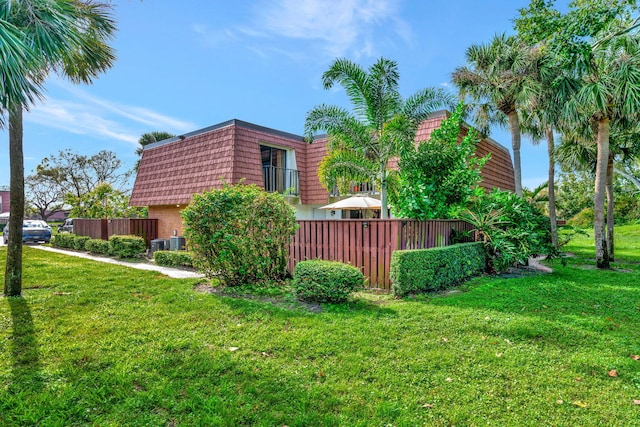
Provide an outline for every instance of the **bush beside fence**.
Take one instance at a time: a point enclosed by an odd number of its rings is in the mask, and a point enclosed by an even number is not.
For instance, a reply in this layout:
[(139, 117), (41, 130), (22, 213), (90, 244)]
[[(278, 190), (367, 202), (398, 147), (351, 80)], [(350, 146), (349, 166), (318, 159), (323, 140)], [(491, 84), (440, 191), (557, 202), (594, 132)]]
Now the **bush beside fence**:
[(193, 260), (190, 252), (186, 251), (155, 251), (153, 254), (154, 260), (157, 265), (168, 267), (193, 267)]
[(486, 257), (483, 244), (480, 242), (451, 245), (453, 246), (417, 250), (403, 250), (394, 252), (391, 261), (391, 270), (392, 289), (395, 295), (403, 295), (428, 291), (436, 291), (455, 285), (468, 278), (483, 272), (486, 264)]
[(109, 241), (98, 239), (92, 239), (87, 236), (79, 236), (68, 233), (62, 233), (55, 236), (51, 239), (51, 246), (66, 249), (85, 250), (97, 254), (111, 254), (123, 258), (129, 258), (139, 256), (146, 252), (146, 245), (143, 238), (136, 236), (111, 236)]
[(292, 285), (298, 297), (302, 300), (316, 302), (329, 302), (338, 303), (346, 301), (349, 297), (351, 293), (362, 289), (365, 281), (364, 277), (361, 271), (356, 267), (339, 262), (318, 260), (310, 260), (299, 262), (294, 268)]

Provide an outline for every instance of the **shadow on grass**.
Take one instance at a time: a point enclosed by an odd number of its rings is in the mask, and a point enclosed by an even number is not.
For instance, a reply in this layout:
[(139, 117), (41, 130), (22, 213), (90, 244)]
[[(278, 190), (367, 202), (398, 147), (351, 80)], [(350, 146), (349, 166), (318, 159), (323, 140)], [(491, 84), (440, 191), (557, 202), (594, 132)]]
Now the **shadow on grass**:
[(33, 318), (27, 301), (22, 297), (7, 297), (6, 299), (10, 307), (12, 327), (11, 344), (12, 366), (12, 374), (13, 378), (11, 386), (17, 392), (24, 393), (30, 391), (39, 391), (42, 385), (41, 370), (41, 365), (37, 339), (33, 322)]
[(283, 295), (275, 297), (270, 297), (250, 295), (223, 295), (217, 294), (220, 300), (234, 310), (239, 310), (246, 314), (251, 313), (268, 311), (269, 313), (287, 318), (308, 315), (324, 313), (340, 314), (350, 316), (392, 317), (397, 315), (395, 310), (365, 299), (355, 298), (347, 302), (341, 303), (318, 303), (306, 302), (298, 300), (293, 295)]

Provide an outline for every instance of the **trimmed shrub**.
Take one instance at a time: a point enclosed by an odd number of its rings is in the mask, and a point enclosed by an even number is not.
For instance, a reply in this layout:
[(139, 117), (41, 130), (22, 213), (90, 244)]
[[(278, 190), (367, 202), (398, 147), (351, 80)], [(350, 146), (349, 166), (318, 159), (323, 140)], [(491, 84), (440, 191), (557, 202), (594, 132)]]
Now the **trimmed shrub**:
[(567, 224), (573, 226), (577, 227), (584, 228), (592, 227), (594, 223), (594, 209), (591, 207), (585, 208), (579, 212), (577, 214), (567, 221)]
[(59, 248), (68, 249), (73, 248), (73, 244), (75, 235), (70, 233), (60, 233), (60, 234), (53, 236), (50, 241), (51, 246)]
[(359, 290), (364, 286), (364, 277), (362, 273), (358, 268), (339, 262), (319, 260), (309, 260), (300, 262), (294, 268), (292, 285), (298, 297), (302, 300), (316, 302), (330, 302), (337, 303), (346, 301), (352, 292)]
[(85, 250), (86, 250), (94, 254), (105, 254), (105, 255), (109, 253), (110, 247), (108, 240), (96, 239), (90, 239), (85, 242)]
[(435, 291), (453, 286), (470, 277), (481, 273), (485, 270), (486, 258), (483, 243), (475, 242), (421, 250), (404, 250), (394, 251), (392, 255), (390, 276), (393, 283), (392, 288), (395, 295), (403, 295), (428, 291)]
[(85, 245), (88, 240), (90, 240), (90, 236), (79, 236), (75, 235), (73, 239), (73, 244), (72, 248), (76, 250), (85, 250)]
[(153, 253), (154, 260), (157, 265), (169, 267), (193, 267), (193, 262), (192, 257), (190, 252), (186, 251), (157, 251)]
[(143, 237), (127, 235), (114, 235), (109, 238), (110, 254), (114, 255), (121, 258), (130, 258), (138, 256), (142, 254), (146, 251), (146, 243)]
[(195, 265), (203, 270), (209, 277), (216, 275), (224, 285), (233, 286), (248, 284), (266, 283), (282, 279), (286, 274), (290, 238), (296, 231), (295, 214), (293, 209), (279, 193), (268, 193), (255, 185), (244, 185), (240, 184), (195, 195), (188, 207), (181, 212), (185, 227), (185, 233)]

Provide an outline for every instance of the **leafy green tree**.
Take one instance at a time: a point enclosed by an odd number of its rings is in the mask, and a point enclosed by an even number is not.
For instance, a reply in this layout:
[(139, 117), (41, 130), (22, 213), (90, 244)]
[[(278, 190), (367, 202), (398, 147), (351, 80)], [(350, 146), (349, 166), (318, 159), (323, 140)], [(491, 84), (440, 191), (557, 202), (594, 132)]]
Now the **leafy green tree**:
[(122, 163), (115, 152), (108, 150), (102, 150), (90, 156), (82, 155), (69, 149), (61, 150), (57, 155), (46, 156), (36, 168), (35, 174), (40, 177), (58, 185), (64, 194), (70, 193), (78, 197), (91, 191), (102, 183), (107, 183), (120, 191), (128, 185), (131, 171), (122, 171)]
[(45, 222), (52, 215), (63, 210), (64, 202), (64, 193), (59, 185), (43, 176), (36, 173), (28, 176), (25, 180), (26, 192), (29, 209), (33, 209)]
[(129, 196), (125, 193), (115, 189), (108, 183), (100, 183), (92, 190), (79, 196), (69, 193), (65, 197), (64, 202), (72, 207), (70, 214), (71, 217), (89, 218), (143, 218), (147, 216), (147, 209), (129, 206)]
[(328, 153), (321, 166), (321, 181), (329, 188), (341, 178), (345, 180), (376, 182), (379, 186), (382, 206), (382, 218), (388, 218), (386, 206), (388, 201), (389, 161), (414, 144), (415, 133), (420, 123), (437, 109), (452, 106), (452, 98), (442, 89), (426, 88), (404, 100), (400, 94), (398, 84), (399, 76), (397, 63), (382, 57), (367, 70), (346, 59), (336, 59), (322, 77), (324, 88), (329, 90), (336, 82), (344, 88), (354, 108), (353, 114), (340, 106), (318, 105), (308, 112), (305, 123), (305, 134), (310, 142), (317, 131), (325, 131), (329, 134)]
[[(143, 151), (145, 146), (157, 142), (167, 139), (175, 137), (176, 135), (163, 131), (154, 131), (142, 134), (138, 141), (140, 146), (136, 149), (136, 154), (141, 158)], [(140, 159), (136, 163), (135, 168), (136, 172), (139, 169)]]
[(113, 50), (108, 46), (107, 42), (116, 29), (110, 13), (110, 4), (98, 1), (36, 0), (9, 0), (0, 4), (0, 40), (3, 46), (0, 79), (2, 86), (0, 97), (2, 112), (9, 117), (9, 154), (10, 166), (11, 218), (9, 222), (10, 231), (7, 254), (4, 290), (6, 296), (20, 296), (22, 287), (22, 260), (21, 229), (25, 205), (24, 180), (22, 111), (32, 103), (35, 97), (40, 97), (43, 84), (49, 72), (55, 72), (75, 82), (89, 82), (98, 74), (111, 67), (114, 60)]
[(640, 110), (640, 42), (638, 35), (630, 32), (640, 24), (638, 18), (630, 18), (639, 11), (635, 0), (577, 0), (571, 3), (569, 12), (562, 14), (553, 8), (553, 1), (533, 0), (528, 8), (521, 10), (521, 17), (515, 21), (520, 37), (541, 45), (555, 56), (563, 68), (573, 73), (580, 84), (575, 88), (563, 88), (569, 91), (564, 98), (569, 99), (564, 112), (569, 122), (580, 123), (588, 119), (596, 130), (595, 139), (597, 150), (595, 174), (594, 216), (594, 234), (596, 250), (596, 263), (598, 268), (608, 268), (610, 264), (604, 205), (610, 166), (610, 137), (611, 127), (626, 122), (636, 121)]
[(637, 160), (624, 163), (618, 167), (615, 168), (615, 172), (622, 176), (630, 182), (636, 189), (636, 191), (640, 191), (640, 161)]
[(503, 125), (507, 122), (511, 134), (514, 168), (516, 194), (522, 195), (521, 162), (520, 150), (521, 146), (521, 126), (518, 111), (531, 97), (532, 77), (537, 73), (533, 50), (515, 37), (503, 35), (495, 35), (490, 43), (470, 46), (466, 52), (467, 65), (456, 69), (452, 75), (453, 83), (459, 88), (461, 98), (469, 98), (475, 110), (475, 123), (485, 135), (491, 122)]
[(563, 172), (559, 175), (558, 182), (558, 211), (560, 217), (569, 220), (581, 211), (587, 208), (593, 208), (593, 193), (594, 177), (592, 172), (586, 171), (572, 171), (568, 172)]
[(391, 193), (391, 199), (394, 215), (398, 217), (418, 219), (448, 218), (455, 217), (458, 212), (465, 207), (481, 180), (480, 171), (490, 156), (479, 158), (475, 156), (475, 148), (478, 141), (477, 133), (472, 128), (459, 143), (464, 105), (460, 103), (454, 113), (442, 122), (440, 127), (432, 132), (429, 140), (420, 142), (416, 148), (410, 147), (400, 155), (398, 191)]

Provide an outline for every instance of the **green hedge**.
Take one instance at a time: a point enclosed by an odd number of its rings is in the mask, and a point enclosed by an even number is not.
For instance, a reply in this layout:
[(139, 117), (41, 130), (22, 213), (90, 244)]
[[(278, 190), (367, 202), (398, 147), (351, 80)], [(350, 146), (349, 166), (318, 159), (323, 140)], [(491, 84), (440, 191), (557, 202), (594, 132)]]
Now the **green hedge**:
[(146, 242), (142, 237), (129, 235), (114, 235), (109, 238), (110, 254), (114, 255), (121, 258), (129, 258), (138, 256), (146, 251)]
[(347, 300), (351, 293), (362, 288), (364, 284), (364, 277), (361, 271), (353, 266), (338, 262), (318, 260), (310, 260), (299, 262), (294, 268), (292, 285), (297, 295), (301, 300), (317, 302), (343, 302)]
[(94, 254), (108, 254), (110, 250), (110, 246), (108, 241), (100, 239), (90, 239), (85, 242), (85, 249), (90, 252)]
[(111, 236), (109, 241), (98, 239), (92, 239), (87, 236), (80, 236), (69, 233), (61, 233), (51, 238), (51, 246), (66, 249), (85, 250), (97, 254), (109, 254), (124, 258), (129, 258), (138, 256), (146, 252), (146, 244), (144, 238), (137, 236)]
[(59, 248), (73, 249), (73, 246), (75, 235), (70, 233), (60, 233), (60, 234), (53, 236), (50, 242), (51, 246)]
[(190, 252), (180, 250), (182, 251), (157, 251), (153, 253), (155, 264), (168, 267), (193, 267), (193, 262), (192, 257)]
[(472, 276), (477, 275), (484, 271), (486, 264), (486, 257), (482, 242), (458, 244), (450, 246), (419, 250), (406, 250), (394, 251), (392, 255), (390, 276), (393, 283), (392, 287), (394, 294), (399, 295), (440, 290), (454, 285)]
[(71, 248), (78, 250), (85, 250), (85, 245), (88, 240), (90, 240), (90, 236), (74, 236), (73, 241), (73, 247)]

